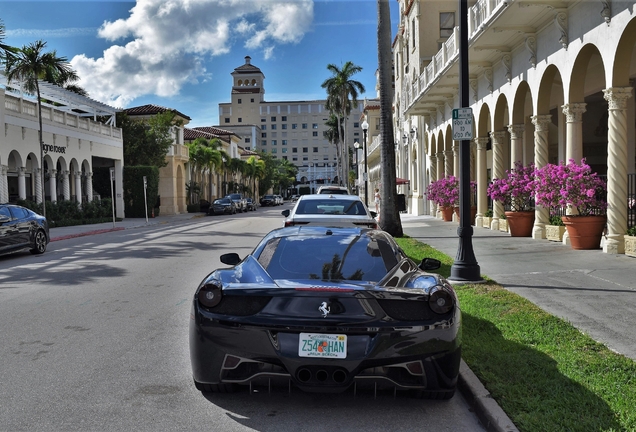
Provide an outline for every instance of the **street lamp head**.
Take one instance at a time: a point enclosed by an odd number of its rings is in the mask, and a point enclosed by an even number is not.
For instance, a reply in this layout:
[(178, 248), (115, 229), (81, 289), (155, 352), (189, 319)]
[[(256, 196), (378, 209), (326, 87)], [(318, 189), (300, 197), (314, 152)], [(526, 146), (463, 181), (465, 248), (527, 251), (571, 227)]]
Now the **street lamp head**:
[(418, 130), (414, 127), (413, 127), (410, 132), (412, 138), (414, 139), (417, 131)]
[(408, 143), (408, 135), (406, 134), (404, 134), (402, 138), (403, 139), (403, 143), (406, 144)]
[(357, 141), (354, 142), (354, 147), (357, 149), (361, 148), (360, 147), (360, 143)]
[(369, 126), (368, 121), (367, 123), (366, 118), (361, 125), (361, 128), (366, 132), (368, 130)]

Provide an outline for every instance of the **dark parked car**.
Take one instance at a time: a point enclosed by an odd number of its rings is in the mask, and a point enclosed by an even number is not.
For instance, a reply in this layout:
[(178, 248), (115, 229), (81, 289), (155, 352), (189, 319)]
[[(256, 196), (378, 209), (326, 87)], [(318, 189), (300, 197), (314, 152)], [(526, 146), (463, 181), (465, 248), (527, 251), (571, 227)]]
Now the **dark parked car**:
[(286, 389), (292, 385), (310, 392), (341, 392), (352, 386), (411, 390), (416, 397), (450, 399), (456, 390), (461, 354), (461, 317), (457, 297), (451, 285), (442, 277), (428, 272), (441, 266), (437, 259), (425, 259), (418, 265), (407, 257), (390, 235), (383, 231), (363, 228), (305, 227), (279, 228), (267, 234), (250, 254), (242, 259), (235, 252), (221, 255), (221, 262), (234, 267), (215, 270), (204, 279), (194, 293), (190, 324), (190, 356), (195, 385), (202, 392), (229, 392), (239, 385), (283, 385)]
[(257, 209), (257, 205), (256, 204), (252, 198), (246, 198), (246, 209), (249, 211), (254, 211)]
[(199, 206), (200, 211), (206, 213), (208, 212), (211, 205), (212, 204), (208, 201), (204, 199), (201, 199), (199, 203), (200, 208)]
[(208, 212), (209, 215), (228, 214), (236, 214), (237, 210), (234, 202), (230, 198), (226, 197), (227, 198), (223, 198), (215, 200), (211, 206)]
[(260, 204), (262, 207), (267, 206), (273, 206), (277, 205), (276, 203), (276, 199), (274, 195), (264, 195), (260, 200)]
[(26, 208), (17, 205), (9, 204), (0, 204), (0, 255), (13, 252), (29, 249), (32, 254), (41, 254), (45, 252), (49, 241), (49, 227), (46, 218)]

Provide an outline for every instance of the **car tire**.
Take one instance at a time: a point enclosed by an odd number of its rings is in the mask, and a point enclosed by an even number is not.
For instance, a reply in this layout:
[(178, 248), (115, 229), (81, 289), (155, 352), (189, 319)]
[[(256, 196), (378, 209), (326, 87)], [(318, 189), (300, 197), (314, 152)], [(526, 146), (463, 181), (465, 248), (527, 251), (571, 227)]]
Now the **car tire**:
[(195, 387), (200, 391), (206, 393), (232, 393), (236, 390), (236, 385), (231, 383), (207, 384), (205, 384), (194, 381)]
[(42, 230), (38, 230), (35, 235), (34, 244), (35, 247), (29, 251), (33, 254), (42, 254), (46, 251), (47, 245), (47, 238), (45, 232)]

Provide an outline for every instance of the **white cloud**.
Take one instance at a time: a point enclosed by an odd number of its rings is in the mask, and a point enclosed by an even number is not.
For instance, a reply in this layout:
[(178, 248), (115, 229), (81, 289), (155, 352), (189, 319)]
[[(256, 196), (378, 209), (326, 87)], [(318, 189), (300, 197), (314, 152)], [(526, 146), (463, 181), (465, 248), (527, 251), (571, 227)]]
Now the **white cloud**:
[(74, 57), (70, 62), (81, 78), (80, 85), (88, 91), (92, 98), (117, 106), (124, 107), (140, 96), (150, 94), (166, 97), (177, 95), (184, 84), (208, 79), (204, 63), (211, 57), (228, 53), (235, 44), (243, 42), (246, 48), (262, 50), (266, 59), (272, 57), (277, 44), (298, 43), (309, 29), (313, 20), (313, 0), (138, 0), (128, 17), (104, 23), (98, 31), (100, 37), (113, 42), (121, 41), (121, 45), (114, 45), (105, 50), (102, 57), (95, 59), (80, 55)]

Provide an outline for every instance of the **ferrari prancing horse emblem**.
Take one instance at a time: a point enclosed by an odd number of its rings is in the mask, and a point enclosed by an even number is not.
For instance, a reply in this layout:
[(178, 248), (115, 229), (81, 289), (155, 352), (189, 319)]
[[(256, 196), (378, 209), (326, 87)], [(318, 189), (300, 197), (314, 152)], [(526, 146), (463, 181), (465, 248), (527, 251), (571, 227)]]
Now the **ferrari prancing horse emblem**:
[(323, 318), (326, 318), (327, 316), (330, 312), (330, 308), (327, 304), (327, 302), (322, 302), (321, 306), (317, 309), (323, 314)]

